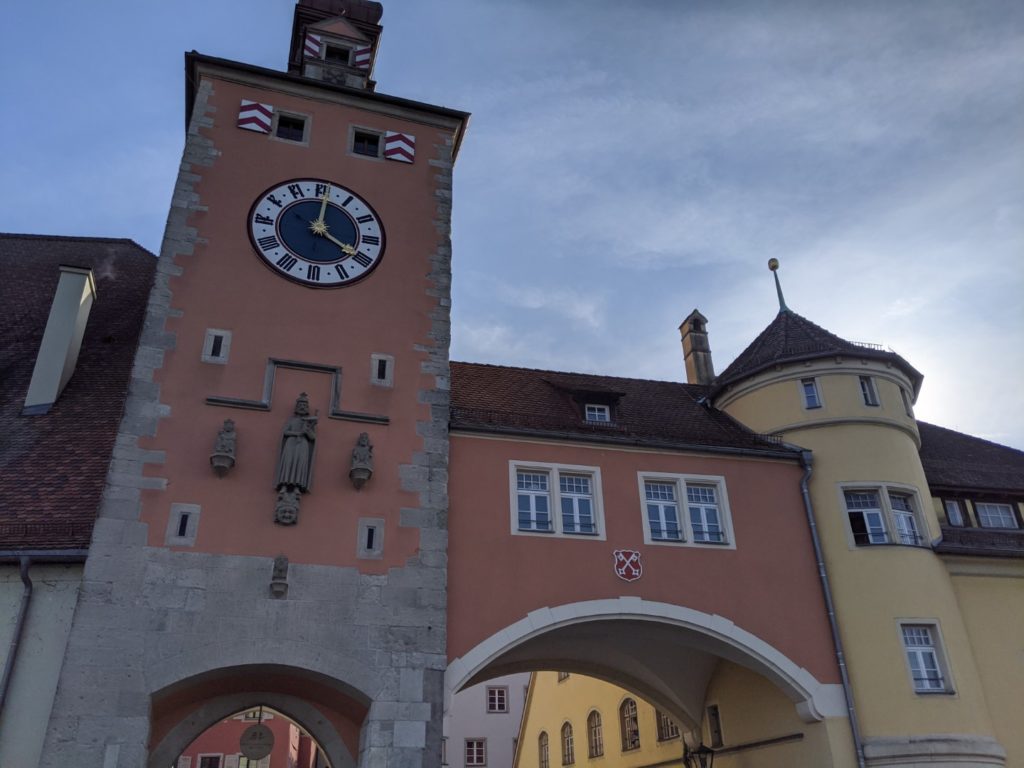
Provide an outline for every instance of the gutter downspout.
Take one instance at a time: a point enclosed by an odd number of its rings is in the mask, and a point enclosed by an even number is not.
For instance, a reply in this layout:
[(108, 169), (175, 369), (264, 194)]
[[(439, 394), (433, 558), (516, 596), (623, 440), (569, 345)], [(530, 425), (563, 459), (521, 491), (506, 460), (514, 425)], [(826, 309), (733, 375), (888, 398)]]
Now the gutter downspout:
[(801, 479), (800, 486), (814, 549), (815, 557), (822, 586), (832, 635), (836, 651), (836, 657), (841, 676), (842, 685), (855, 748), (858, 768), (865, 768), (864, 750), (842, 643), (828, 576), (826, 570), (809, 491), (809, 482), (812, 472), (813, 457), (811, 451), (803, 450), (800, 455), (804, 473)]
[(20, 573), (24, 586), (18, 615), (14, 629), (0, 684), (0, 713), (2, 713), (6, 699), (17, 656), (27, 614), (33, 591), (33, 584), (29, 575), (29, 571), (32, 561), (29, 556), (21, 556), (20, 561)]

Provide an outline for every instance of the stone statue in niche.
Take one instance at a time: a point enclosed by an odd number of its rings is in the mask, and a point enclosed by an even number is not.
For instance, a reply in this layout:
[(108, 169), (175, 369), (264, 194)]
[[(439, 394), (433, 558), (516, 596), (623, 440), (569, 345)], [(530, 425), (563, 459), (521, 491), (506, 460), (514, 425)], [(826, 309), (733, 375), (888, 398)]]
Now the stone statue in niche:
[(235, 458), (237, 434), (235, 430), (235, 422), (230, 418), (225, 420), (217, 436), (213, 452), (210, 456), (210, 463), (217, 477), (224, 477), (235, 464)]
[(290, 489), (294, 488), (304, 493), (308, 492), (311, 481), (312, 463), (318, 417), (310, 415), (308, 396), (302, 392), (296, 401), (293, 417), (289, 418), (284, 427), (275, 487), (279, 490), (286, 488)]
[(373, 475), (373, 447), (370, 441), (368, 433), (364, 432), (359, 435), (356, 445), (353, 449), (351, 461), (350, 479), (357, 490), (361, 488)]
[(289, 560), (285, 555), (275, 557), (274, 562), (270, 589), (273, 596), (279, 598), (283, 597), (287, 594), (288, 588), (287, 578), (288, 574)]
[(297, 523), (301, 493), (299, 489), (294, 487), (282, 487), (278, 492), (277, 501), (275, 507), (275, 515), (274, 522), (281, 525), (293, 525)]

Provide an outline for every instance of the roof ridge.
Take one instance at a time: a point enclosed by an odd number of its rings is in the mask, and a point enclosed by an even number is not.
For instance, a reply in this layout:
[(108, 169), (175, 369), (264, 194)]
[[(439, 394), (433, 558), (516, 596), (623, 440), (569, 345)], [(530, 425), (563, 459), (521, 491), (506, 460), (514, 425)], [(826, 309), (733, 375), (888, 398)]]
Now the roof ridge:
[(703, 389), (707, 389), (706, 385), (692, 384), (685, 382), (666, 380), (619, 376), (614, 375), (555, 370), (526, 367), (452, 360), (449, 364), (493, 368), (543, 374), (550, 374), (566, 376), (578, 376), (596, 378), (613, 379), (625, 381), (643, 382), (661, 384), (668, 384)]
[(994, 447), (1006, 450), (1011, 450), (1024, 456), (1024, 450), (1011, 446), (1000, 443), (981, 437), (943, 426), (917, 420), (919, 427), (923, 425), (926, 427), (940, 430), (954, 434), (958, 436), (985, 443)]

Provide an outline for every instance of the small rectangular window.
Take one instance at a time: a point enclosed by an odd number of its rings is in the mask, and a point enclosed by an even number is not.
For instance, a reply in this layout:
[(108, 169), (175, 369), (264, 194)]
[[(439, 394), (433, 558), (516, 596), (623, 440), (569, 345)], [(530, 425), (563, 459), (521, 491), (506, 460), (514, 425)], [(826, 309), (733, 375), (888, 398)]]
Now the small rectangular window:
[(196, 540), (201, 511), (201, 506), (194, 504), (172, 503), (165, 533), (165, 546), (194, 546)]
[(211, 328), (206, 330), (201, 357), (202, 362), (225, 365), (228, 361), (231, 343), (231, 331)]
[(915, 693), (924, 693), (947, 692), (949, 688), (947, 677), (944, 670), (944, 660), (936, 639), (936, 629), (934, 625), (908, 625), (901, 626), (902, 639)]
[(944, 506), (947, 522), (950, 526), (957, 527), (965, 527), (966, 522), (960, 500), (948, 499), (944, 501)]
[(860, 376), (859, 380), (862, 397), (865, 405), (874, 407), (880, 404), (875, 384), (872, 377), (868, 376)]
[(606, 423), (610, 423), (610, 406), (601, 404), (585, 404), (585, 418), (587, 422)]
[(382, 558), (384, 539), (384, 518), (359, 518), (357, 532), (357, 557), (363, 559), (378, 559)]
[(380, 134), (358, 129), (353, 131), (352, 138), (352, 153), (372, 157), (380, 157), (381, 139)]
[(807, 378), (801, 380), (801, 388), (803, 396), (804, 407), (807, 409), (814, 409), (822, 407), (820, 395), (818, 388), (817, 382), (815, 378)]
[(277, 124), (275, 132), (276, 137), (284, 140), (296, 142), (303, 142), (305, 139), (305, 132), (306, 122), (305, 118), (299, 116), (278, 113), (277, 118)]
[(1000, 503), (976, 502), (975, 507), (979, 525), (984, 528), (1018, 529), (1019, 525), (1010, 504)]
[(189, 515), (186, 511), (180, 514), (178, 521), (177, 536), (183, 538), (187, 535), (188, 527)]
[(347, 66), (350, 61), (350, 49), (340, 46), (328, 44), (324, 50), (324, 60), (330, 63), (343, 65)]
[(465, 766), (482, 766), (486, 765), (486, 739), (465, 739)]
[(376, 353), (371, 355), (371, 363), (370, 378), (371, 384), (381, 387), (392, 387), (394, 383), (394, 357), (390, 355)]
[(486, 688), (487, 706), (487, 713), (506, 713), (509, 711), (508, 704), (508, 688), (501, 686), (490, 686)]
[(718, 705), (711, 705), (707, 707), (707, 714), (711, 747), (714, 748), (722, 747), (724, 743), (720, 713)]

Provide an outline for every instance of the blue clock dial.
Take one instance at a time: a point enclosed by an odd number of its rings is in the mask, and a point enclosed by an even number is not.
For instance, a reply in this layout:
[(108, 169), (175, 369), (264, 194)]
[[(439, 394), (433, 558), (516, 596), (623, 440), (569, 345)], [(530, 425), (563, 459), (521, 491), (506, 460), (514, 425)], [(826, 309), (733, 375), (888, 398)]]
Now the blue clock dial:
[(336, 183), (318, 179), (297, 179), (276, 185), (258, 197), (249, 212), (248, 225), (250, 239), (257, 254), (269, 268), (287, 279), (313, 287), (341, 287), (365, 278), (379, 263), (384, 253), (385, 240), (383, 226), (374, 209), (352, 191)]

